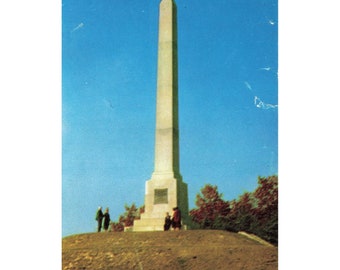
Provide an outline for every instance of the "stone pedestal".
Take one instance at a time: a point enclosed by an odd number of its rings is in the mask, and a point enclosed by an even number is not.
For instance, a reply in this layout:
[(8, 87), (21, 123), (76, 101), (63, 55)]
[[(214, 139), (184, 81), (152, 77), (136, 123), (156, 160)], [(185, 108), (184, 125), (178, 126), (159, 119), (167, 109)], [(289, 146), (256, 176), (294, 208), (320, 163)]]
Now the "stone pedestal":
[(172, 209), (177, 206), (178, 206), (182, 214), (182, 218), (183, 228), (185, 228), (188, 223), (188, 203), (187, 184), (180, 179), (168, 177), (164, 177), (164, 175), (157, 175), (153, 174), (153, 179), (146, 181), (145, 208), (145, 212), (141, 216), (141, 220), (135, 220), (133, 231), (161, 231), (163, 230), (165, 215), (167, 211), (172, 216)]

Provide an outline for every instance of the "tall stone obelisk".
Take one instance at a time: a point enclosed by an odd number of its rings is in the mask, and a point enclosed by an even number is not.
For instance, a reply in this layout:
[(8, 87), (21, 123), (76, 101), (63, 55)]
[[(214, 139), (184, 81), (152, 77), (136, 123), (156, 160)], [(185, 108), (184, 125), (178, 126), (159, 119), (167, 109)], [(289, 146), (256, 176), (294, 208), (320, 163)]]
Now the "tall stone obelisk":
[(156, 116), (155, 149), (154, 171), (150, 180), (146, 181), (145, 194), (145, 211), (141, 216), (141, 220), (135, 220), (134, 224), (133, 231), (154, 231), (163, 230), (165, 213), (169, 212), (171, 216), (173, 207), (178, 206), (182, 214), (182, 222), (185, 228), (188, 220), (188, 203), (187, 184), (182, 181), (182, 177), (179, 170), (179, 136), (178, 113), (178, 72), (177, 39), (177, 11), (175, 2), (172, 0), (162, 0), (160, 4), (159, 15), (159, 33), (158, 56), (157, 93)]

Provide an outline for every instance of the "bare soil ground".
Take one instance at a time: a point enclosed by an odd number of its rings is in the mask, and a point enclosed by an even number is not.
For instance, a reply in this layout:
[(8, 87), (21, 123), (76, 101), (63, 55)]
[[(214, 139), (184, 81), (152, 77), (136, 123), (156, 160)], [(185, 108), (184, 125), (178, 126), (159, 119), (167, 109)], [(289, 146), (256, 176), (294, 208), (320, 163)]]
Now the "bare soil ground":
[(189, 230), (185, 231), (149, 232), (136, 232), (116, 233), (112, 232), (92, 233), (68, 236), (62, 239), (62, 270), (76, 270), (85, 269), (90, 270), (120, 269), (124, 270), (133, 269), (145, 270), (182, 269), (198, 269), (202, 270), (207, 269), (228, 269), (269, 270), (278, 269), (278, 251), (277, 247), (265, 245), (240, 234), (223, 231), (201, 230)]

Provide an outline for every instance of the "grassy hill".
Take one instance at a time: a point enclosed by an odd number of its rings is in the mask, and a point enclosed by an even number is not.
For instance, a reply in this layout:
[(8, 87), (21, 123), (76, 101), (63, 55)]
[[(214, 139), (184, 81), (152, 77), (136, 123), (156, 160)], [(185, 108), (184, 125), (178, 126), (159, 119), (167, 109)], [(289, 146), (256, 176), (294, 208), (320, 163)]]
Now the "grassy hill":
[(131, 269), (145, 270), (182, 269), (215, 269), (231, 269), (267, 270), (278, 269), (278, 251), (277, 247), (270, 246), (251, 239), (244, 235), (225, 231), (201, 230), (190, 230), (186, 231), (148, 232), (136, 232), (116, 233), (112, 232), (92, 233), (68, 236), (62, 239), (62, 270), (70, 269), (75, 270), (85, 269), (90, 270), (120, 269), (124, 270)]

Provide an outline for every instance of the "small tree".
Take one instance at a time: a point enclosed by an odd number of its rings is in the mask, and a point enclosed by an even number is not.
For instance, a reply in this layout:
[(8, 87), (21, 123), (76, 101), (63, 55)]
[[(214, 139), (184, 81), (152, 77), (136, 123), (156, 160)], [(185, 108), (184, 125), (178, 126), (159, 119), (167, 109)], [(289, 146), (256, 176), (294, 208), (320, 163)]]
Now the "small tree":
[(231, 203), (231, 210), (227, 218), (225, 229), (233, 231), (246, 231), (250, 232), (252, 227), (254, 226), (254, 223), (255, 219), (253, 215), (254, 203), (254, 199), (252, 198), (252, 194), (248, 192), (247, 192), (242, 195), (241, 195), (237, 201), (233, 200)]
[(128, 227), (133, 226), (134, 220), (140, 218), (140, 214), (144, 212), (144, 205), (138, 208), (137, 207), (134, 202), (133, 204), (132, 202), (131, 206), (125, 204), (124, 209), (125, 207), (125, 212), (121, 215), (119, 217), (119, 221), (117, 222), (112, 222), (112, 223), (111, 227), (113, 231), (119, 232), (124, 231), (124, 227)]
[(193, 221), (198, 224), (200, 228), (220, 229), (222, 228), (230, 209), (229, 203), (224, 201), (222, 198), (223, 194), (220, 194), (217, 189), (217, 186), (212, 185), (208, 184), (201, 189), (201, 194), (196, 194), (196, 204), (197, 208), (190, 211), (189, 213)]
[(258, 222), (258, 224), (254, 233), (258, 235), (266, 240), (275, 244), (279, 243), (278, 242), (278, 176), (274, 175), (269, 177), (258, 177), (258, 181), (259, 187), (255, 190), (254, 194), (257, 204), (254, 214)]
[(271, 176), (266, 178), (262, 177), (258, 177), (258, 181), (259, 187), (254, 191), (254, 196), (257, 202), (257, 215), (259, 220), (262, 224), (266, 222), (267, 219), (274, 214), (278, 213), (278, 176)]
[(118, 222), (112, 222), (111, 225), (111, 230), (115, 232), (122, 232), (124, 231), (124, 227), (123, 216), (121, 216), (120, 215), (119, 220)]
[(133, 226), (134, 220), (136, 219), (140, 219), (140, 215), (143, 211), (144, 213), (144, 206), (137, 208), (138, 207), (134, 204), (136, 203), (132, 203), (131, 207), (130, 205), (129, 207), (126, 203), (124, 207), (125, 208), (125, 212), (123, 215), (122, 220), (124, 224), (125, 227)]

